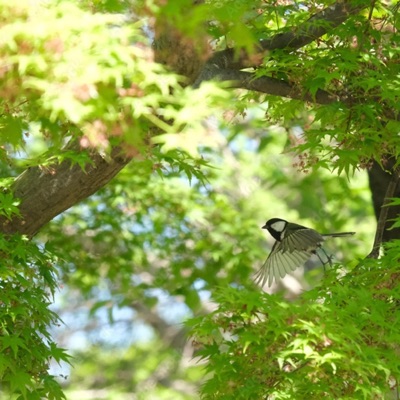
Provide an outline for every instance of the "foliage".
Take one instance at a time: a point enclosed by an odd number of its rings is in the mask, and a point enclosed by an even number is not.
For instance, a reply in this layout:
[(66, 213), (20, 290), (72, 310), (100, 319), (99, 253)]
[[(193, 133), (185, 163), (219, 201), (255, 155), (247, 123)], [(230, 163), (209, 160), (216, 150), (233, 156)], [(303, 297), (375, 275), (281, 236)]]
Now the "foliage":
[[(207, 187), (198, 182), (190, 185), (174, 172), (160, 180), (158, 174), (132, 163), (108, 186), (80, 206), (70, 210), (43, 231), (41, 238), (63, 261), (60, 266), (65, 284), (63, 299), (57, 310), (68, 324), (71, 333), (62, 334), (67, 337), (76, 331), (90, 338), (89, 342), (104, 346), (107, 352), (111, 340), (117, 354), (126, 350), (126, 346), (138, 347), (131, 337), (131, 333), (144, 317), (134, 317), (130, 323), (118, 315), (127, 307), (135, 307), (140, 301), (151, 321), (153, 312), (170, 322), (161, 328), (154, 327), (150, 336), (154, 340), (166, 342), (165, 332), (177, 330), (181, 321), (189, 316), (207, 313), (208, 308), (205, 301), (219, 288), (231, 285), (255, 296), (262, 295), (254, 287), (250, 279), (254, 269), (261, 265), (268, 253), (263, 235), (259, 228), (271, 211), (297, 221), (307, 215), (310, 219), (304, 224), (313, 224), (321, 230), (349, 229), (349, 218), (358, 226), (357, 238), (348, 242), (330, 243), (329, 249), (335, 248), (336, 258), (348, 260), (368, 252), (371, 239), (371, 213), (368, 209), (369, 200), (364, 181), (360, 186), (349, 187), (345, 178), (334, 179), (317, 171), (305, 176), (291, 166), (291, 157), (277, 154), (286, 140), (281, 134), (274, 134), (261, 154), (256, 155), (252, 149), (246, 150), (233, 141), (230, 150), (226, 149), (220, 167), (206, 171)], [(80, 351), (71, 375), (72, 383), (91, 366), (93, 380), (103, 371), (98, 366), (104, 356), (95, 352), (98, 347), (88, 353)], [(114, 361), (110, 360), (108, 379), (96, 379), (96, 383), (110, 390), (116, 390), (111, 379), (116, 375)], [(146, 391), (149, 396), (167, 395), (171, 390), (159, 384)], [(322, 271), (320, 267), (308, 273), (305, 284), (319, 282)], [(74, 322), (89, 307), (92, 311), (90, 321), (72, 326)], [(264, 170), (260, 168), (269, 154), (275, 154), (279, 164), (272, 162), (270, 167)], [(109, 320), (115, 324), (115, 334), (110, 337), (109, 328), (102, 328)], [(324, 196), (331, 198), (332, 205), (324, 211)], [(72, 339), (63, 343), (64, 348), (75, 345)], [(130, 376), (134, 381), (136, 369), (132, 368)], [(304, 193), (302, 200), (294, 193)], [(176, 363), (170, 353), (170, 363)], [(216, 158), (212, 165), (219, 166)], [(316, 192), (309, 191), (312, 184)], [(169, 380), (178, 379), (171, 374)], [(191, 367), (201, 369), (201, 364)]]
[[(31, 242), (25, 237), (18, 235), (7, 237), (1, 234), (0, 239), (1, 265), (0, 270), (1, 303), (0, 308), (0, 350), (0, 375), (3, 389), (19, 396), (18, 399), (39, 399), (45, 397), (51, 399), (61, 399), (65, 397), (53, 376), (48, 374), (48, 360), (52, 358), (59, 363), (63, 361), (68, 362), (69, 358), (63, 349), (58, 347), (48, 331), (48, 325), (61, 323), (59, 317), (49, 309), (57, 285), (55, 264), (57, 259), (53, 254)], [(7, 191), (10, 182), (4, 179), (0, 213), (6, 217), (19, 216), (18, 201)]]
[(315, 399), (326, 398), (357, 399), (388, 398), (390, 390), (395, 391), (399, 367), (399, 320), (397, 311), (399, 295), (397, 282), (399, 274), (397, 266), (399, 242), (391, 244), (387, 255), (379, 261), (379, 265), (367, 260), (359, 264), (356, 269), (342, 277), (340, 268), (331, 269), (319, 286), (305, 293), (293, 303), (279, 296), (229, 288), (222, 288), (216, 296), (220, 308), (207, 316), (191, 320), (190, 325), (195, 333), (195, 339), (203, 349), (198, 353), (209, 361), (206, 369), (213, 374), (203, 386), (202, 394), (205, 399), (247, 398), (269, 398), (280, 399), (303, 398)]
[[(148, 46), (150, 41), (143, 33), (143, 23), (128, 23), (122, 15), (94, 13), (80, 9), (73, 1), (62, 1), (46, 5), (24, 1), (12, 3), (3, 0), (0, 4), (3, 17), (0, 50), (2, 61), (1, 90), (1, 132), (0, 145), (4, 146), (3, 161), (12, 165), (16, 163), (13, 151), (23, 149), (31, 134), (39, 135), (49, 151), (28, 159), (28, 166), (56, 164), (68, 158), (73, 162), (82, 165), (87, 162), (87, 158), (74, 152), (62, 150), (65, 140), (77, 139), (83, 148), (94, 148), (107, 153), (111, 145), (122, 144), (127, 154), (148, 157), (155, 165), (164, 159), (178, 165), (190, 175), (198, 171), (189, 155), (198, 156), (196, 145), (205, 137), (200, 133), (205, 131), (202, 122), (221, 101), (229, 98), (228, 93), (219, 89), (214, 85), (204, 85), (198, 90), (182, 87), (178, 76), (166, 72), (161, 65), (154, 62)], [(186, 152), (173, 151), (171, 156), (158, 153), (149, 154), (147, 149), (151, 132), (167, 135), (158, 137), (157, 143), (171, 142), (167, 149), (175, 150), (177, 146), (170, 140), (179, 131), (183, 137), (194, 136), (189, 140), (181, 141), (180, 145)], [(77, 29), (76, 21), (82, 22)]]
[[(0, 0), (0, 190), (0, 215), (6, 223), (20, 217), (20, 200), (13, 195), (14, 177), (33, 167), (52, 174), (65, 160), (86, 170), (92, 152), (99, 152), (110, 162), (111, 149), (119, 146), (132, 161), (113, 181), (88, 199), (59, 216), (33, 240), (17, 235), (0, 237), (1, 262), (0, 267), (0, 376), (5, 397), (63, 399), (60, 381), (70, 393), (79, 385), (92, 389), (111, 387), (116, 396), (124, 392), (161, 398), (194, 398), (202, 367), (189, 364), (194, 348), (183, 341), (183, 319), (194, 317), (187, 323), (207, 364), (208, 378), (200, 390), (204, 398), (386, 398), (398, 381), (398, 242), (386, 244), (385, 256), (379, 260), (361, 260), (369, 252), (373, 231), (365, 171), (373, 159), (384, 166), (388, 157), (399, 157), (398, 89), (399, 69), (398, 5), (376, 1), (324, 35), (300, 48), (274, 49), (257, 55), (257, 43), (288, 32), (303, 32), (297, 27), (334, 2), (256, 1), (243, 0), (194, 2), (186, 0), (166, 2), (117, 0), (32, 2)], [(358, 230), (355, 239), (326, 245), (338, 258), (349, 262), (324, 274), (312, 262), (306, 266), (306, 276), (295, 275), (299, 287), (310, 289), (299, 296), (295, 289), (273, 296), (254, 287), (251, 276), (268, 254), (259, 226), (274, 214), (321, 230)], [(213, 52), (231, 47), (237, 63), (246, 52), (251, 62), (241, 69), (253, 70), (252, 79), (266, 77), (290, 84), (296, 99), (230, 89), (228, 84), (204, 82), (198, 89), (154, 60), (152, 40), (160, 26), (184, 39), (182, 47), (169, 51), (178, 62), (191, 45), (200, 54), (206, 41)], [(52, 359), (61, 364), (69, 359), (60, 344), (73, 349), (73, 334), (68, 340), (59, 316), (80, 326), (85, 345), (77, 354), (71, 381), (56, 380), (49, 368)], [(129, 310), (128, 330), (103, 338), (101, 324), (112, 330), (119, 322), (119, 312)], [(144, 344), (130, 338), (141, 323), (151, 330)], [(330, 94), (330, 102), (318, 104), (320, 91)], [(197, 58), (201, 63), (210, 55), (210, 48)], [(217, 310), (210, 313), (210, 297)], [(158, 373), (166, 365), (167, 376)]]
[(48, 374), (48, 360), (52, 358), (59, 363), (69, 359), (64, 350), (58, 347), (48, 331), (48, 326), (52, 324), (60, 324), (59, 317), (49, 309), (53, 293), (57, 286), (55, 265), (57, 260), (44, 249), (40, 248), (23, 237), (7, 237), (2, 236), (0, 241), (2, 262), (1, 267), (1, 300), (0, 315), (1, 327), (0, 346), (1, 350), (0, 363), (0, 372), (3, 389), (19, 395), (19, 399), (38, 399), (42, 398), (57, 399), (65, 398), (54, 377)]

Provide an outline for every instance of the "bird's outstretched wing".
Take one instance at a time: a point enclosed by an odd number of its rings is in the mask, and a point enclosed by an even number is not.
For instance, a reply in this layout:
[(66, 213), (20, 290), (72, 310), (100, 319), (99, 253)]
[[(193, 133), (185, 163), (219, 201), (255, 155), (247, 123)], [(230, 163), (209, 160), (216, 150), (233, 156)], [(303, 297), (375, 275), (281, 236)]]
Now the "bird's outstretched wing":
[(282, 251), (282, 242), (276, 242), (269, 256), (263, 265), (255, 275), (255, 282), (263, 287), (267, 281), (270, 287), (272, 284), (273, 280), (278, 281), (279, 278), (283, 278), (288, 273), (303, 265), (313, 254), (311, 251), (300, 250), (288, 251)]
[(269, 256), (261, 268), (255, 275), (255, 282), (263, 287), (268, 281), (268, 286), (271, 286), (273, 281), (283, 277), (288, 273), (303, 265), (308, 260), (323, 241), (324, 239), (319, 233), (314, 230), (305, 228), (307, 229), (299, 229), (285, 237), (282, 241), (276, 241)]

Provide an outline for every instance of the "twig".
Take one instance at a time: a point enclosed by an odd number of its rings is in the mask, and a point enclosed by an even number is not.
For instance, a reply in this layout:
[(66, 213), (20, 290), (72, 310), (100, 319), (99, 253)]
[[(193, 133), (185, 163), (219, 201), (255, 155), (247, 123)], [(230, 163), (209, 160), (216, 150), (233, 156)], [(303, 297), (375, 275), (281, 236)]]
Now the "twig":
[(372, 15), (375, 7), (376, 1), (377, 0), (372, 0), (371, 3), (371, 4), (368, 17), (368, 18), (369, 23), (372, 19)]
[(382, 244), (383, 235), (388, 215), (388, 204), (391, 198), (393, 198), (395, 191), (399, 181), (400, 175), (399, 168), (395, 168), (391, 179), (387, 188), (384, 200), (381, 209), (377, 226), (373, 247), (370, 253), (366, 258), (378, 258), (380, 249)]

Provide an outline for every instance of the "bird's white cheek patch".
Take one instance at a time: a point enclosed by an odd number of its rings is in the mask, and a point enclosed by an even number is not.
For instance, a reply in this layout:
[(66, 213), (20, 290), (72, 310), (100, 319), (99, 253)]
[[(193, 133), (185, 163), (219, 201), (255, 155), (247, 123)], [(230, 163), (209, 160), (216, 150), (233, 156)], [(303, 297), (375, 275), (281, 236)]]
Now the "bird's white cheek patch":
[(271, 228), (277, 232), (281, 232), (285, 229), (286, 223), (285, 221), (280, 221), (276, 222), (275, 221), (272, 225), (271, 223)]

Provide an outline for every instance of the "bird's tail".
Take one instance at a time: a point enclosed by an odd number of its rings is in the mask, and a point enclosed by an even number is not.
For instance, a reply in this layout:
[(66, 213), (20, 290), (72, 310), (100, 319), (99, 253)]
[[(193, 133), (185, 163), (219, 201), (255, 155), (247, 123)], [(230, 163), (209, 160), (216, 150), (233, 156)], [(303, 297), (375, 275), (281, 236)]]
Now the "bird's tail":
[(350, 236), (355, 234), (355, 232), (343, 232), (339, 233), (336, 233), (322, 234), (323, 237), (343, 237)]

